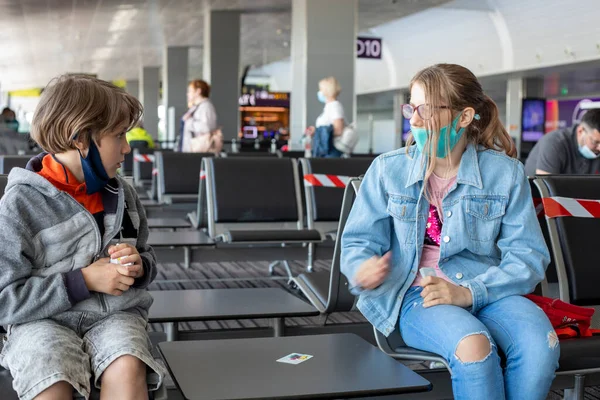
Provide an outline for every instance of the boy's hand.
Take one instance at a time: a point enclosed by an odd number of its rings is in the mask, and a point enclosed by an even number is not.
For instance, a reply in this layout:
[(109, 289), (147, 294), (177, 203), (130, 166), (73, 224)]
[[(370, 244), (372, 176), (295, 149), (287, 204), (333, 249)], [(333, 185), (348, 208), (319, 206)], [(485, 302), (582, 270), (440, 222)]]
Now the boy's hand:
[[(121, 274), (135, 278), (139, 278), (144, 275), (144, 271), (141, 257), (136, 247), (126, 243), (122, 243), (117, 245), (109, 247), (108, 250), (111, 260), (118, 260), (118, 267), (117, 269)], [(125, 265), (130, 264), (132, 265)]]
[(102, 258), (82, 269), (82, 274), (88, 290), (116, 296), (120, 296), (123, 292), (128, 290), (130, 286), (134, 283), (134, 278), (124, 275), (117, 270), (123, 267), (110, 263), (110, 258)]

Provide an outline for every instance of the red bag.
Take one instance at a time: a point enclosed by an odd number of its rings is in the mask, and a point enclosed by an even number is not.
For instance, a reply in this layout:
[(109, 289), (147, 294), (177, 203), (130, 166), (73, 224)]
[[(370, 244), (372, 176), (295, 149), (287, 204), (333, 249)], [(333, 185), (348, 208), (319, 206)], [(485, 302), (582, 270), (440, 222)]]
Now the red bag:
[(593, 315), (595, 311), (593, 308), (589, 308), (573, 305), (565, 302), (559, 299), (554, 299), (530, 294), (525, 296), (532, 301), (543, 310), (548, 317), (557, 334), (560, 339), (566, 339), (576, 337), (589, 337), (600, 332), (600, 330), (590, 329), (591, 321)]

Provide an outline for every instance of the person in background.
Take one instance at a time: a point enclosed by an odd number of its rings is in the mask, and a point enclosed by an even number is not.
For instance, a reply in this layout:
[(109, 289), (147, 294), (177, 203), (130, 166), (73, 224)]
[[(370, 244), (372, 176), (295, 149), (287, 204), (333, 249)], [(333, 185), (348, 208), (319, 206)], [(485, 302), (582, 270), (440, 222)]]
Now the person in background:
[(127, 132), (126, 136), (129, 144), (131, 145), (131, 142), (147, 142), (147, 148), (152, 149), (154, 148), (154, 142), (152, 137), (144, 128), (141, 120), (134, 128)]
[(345, 127), (345, 119), (343, 106), (337, 99), (341, 90), (339, 83), (335, 77), (331, 76), (321, 80), (319, 83), (319, 89), (317, 96), (320, 102), (324, 103), (324, 109), (317, 119), (315, 126), (309, 126), (306, 130), (305, 134), (312, 139), (312, 157), (339, 157), (343, 154), (333, 146), (334, 137), (342, 135)]
[(194, 152), (193, 139), (198, 138), (204, 135), (209, 135), (217, 130), (217, 115), (213, 103), (209, 100), (210, 92), (210, 85), (206, 82), (202, 80), (194, 80), (189, 83), (187, 93), (188, 104), (191, 106), (182, 118), (182, 128), (179, 141), (178, 150), (182, 152)]
[(600, 109), (593, 109), (586, 112), (581, 119), (581, 123), (569, 128), (560, 129), (544, 135), (532, 149), (525, 163), (525, 171), (528, 176), (548, 174), (600, 174)]
[(17, 119), (16, 120), (16, 115), (14, 111), (8, 107), (5, 107), (2, 111), (0, 118), (3, 125), (8, 129), (13, 131), (18, 132), (19, 127), (19, 123)]

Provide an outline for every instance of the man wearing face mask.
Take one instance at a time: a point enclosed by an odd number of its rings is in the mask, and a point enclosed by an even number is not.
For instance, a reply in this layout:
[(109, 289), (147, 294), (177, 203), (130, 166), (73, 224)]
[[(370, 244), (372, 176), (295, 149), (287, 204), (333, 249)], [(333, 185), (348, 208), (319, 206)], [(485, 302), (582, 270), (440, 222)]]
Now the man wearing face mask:
[(525, 172), (529, 176), (548, 174), (600, 174), (600, 108), (587, 111), (582, 118), (581, 123), (572, 127), (554, 131), (544, 135), (533, 148), (525, 164)]

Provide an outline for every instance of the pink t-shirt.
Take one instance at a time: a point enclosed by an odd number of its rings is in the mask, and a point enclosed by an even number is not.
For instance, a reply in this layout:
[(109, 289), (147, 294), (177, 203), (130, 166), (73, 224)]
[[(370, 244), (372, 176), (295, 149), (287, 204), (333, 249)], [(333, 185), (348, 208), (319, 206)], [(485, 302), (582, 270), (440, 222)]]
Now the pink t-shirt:
[[(426, 267), (434, 269), (437, 277), (441, 278), (453, 283), (440, 269), (438, 264), (440, 253), (440, 239), (443, 222), (443, 216), (442, 201), (445, 196), (456, 180), (456, 176), (448, 179), (444, 179), (432, 174), (428, 180), (428, 188), (431, 198), (422, 254), (419, 265), (419, 269)], [(419, 286), (423, 278), (418, 272), (412, 286)]]

